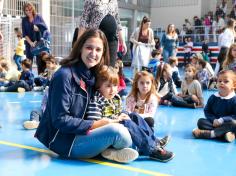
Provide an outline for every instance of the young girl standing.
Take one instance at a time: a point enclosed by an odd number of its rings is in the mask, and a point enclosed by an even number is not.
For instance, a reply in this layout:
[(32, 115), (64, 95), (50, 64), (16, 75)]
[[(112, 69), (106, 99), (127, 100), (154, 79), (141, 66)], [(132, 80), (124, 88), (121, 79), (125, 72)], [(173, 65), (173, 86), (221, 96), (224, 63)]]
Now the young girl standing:
[(223, 67), (224, 71), (225, 69), (234, 71), (235, 73), (236, 71), (236, 45), (235, 43), (231, 45), (229, 49), (229, 51), (226, 57), (226, 59), (223, 63)]
[(231, 70), (224, 70), (219, 73), (217, 82), (218, 92), (210, 96), (204, 110), (205, 118), (199, 119), (197, 124), (198, 128), (193, 130), (193, 134), (195, 138), (208, 138), (225, 137), (226, 141), (230, 142), (234, 141), (235, 137), (236, 127), (236, 98), (235, 94), (236, 84), (236, 74)]
[(126, 102), (126, 110), (129, 112), (135, 112), (139, 114), (143, 117), (150, 127), (154, 127), (154, 120), (153, 118), (156, 112), (156, 111), (158, 104), (158, 97), (156, 92), (156, 88), (154, 78), (152, 74), (146, 71), (141, 71), (137, 73), (136, 73), (135, 77), (133, 81), (133, 84), (131, 92), (128, 96)]

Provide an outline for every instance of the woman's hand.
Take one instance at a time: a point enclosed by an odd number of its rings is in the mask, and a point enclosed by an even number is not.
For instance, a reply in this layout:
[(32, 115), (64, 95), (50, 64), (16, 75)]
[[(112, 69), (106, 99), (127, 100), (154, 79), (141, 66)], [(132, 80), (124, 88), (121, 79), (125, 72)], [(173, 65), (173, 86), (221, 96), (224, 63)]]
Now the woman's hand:
[(101, 119), (96, 121), (94, 121), (94, 122), (91, 128), (91, 129), (95, 129), (106, 125), (110, 123), (110, 119), (104, 118)]
[(94, 122), (91, 128), (91, 129), (95, 129), (106, 125), (112, 123), (119, 123), (121, 121), (118, 117), (118, 119), (114, 119), (102, 118), (102, 119), (95, 121)]
[(33, 28), (35, 32), (38, 32), (39, 30), (39, 28), (35, 25), (34, 24)]
[(36, 43), (36, 41), (34, 42), (30, 41), (32, 42), (29, 43), (31, 47), (35, 47)]
[(121, 113), (118, 117), (119, 121), (128, 120), (130, 120), (130, 118), (127, 114), (123, 113)]

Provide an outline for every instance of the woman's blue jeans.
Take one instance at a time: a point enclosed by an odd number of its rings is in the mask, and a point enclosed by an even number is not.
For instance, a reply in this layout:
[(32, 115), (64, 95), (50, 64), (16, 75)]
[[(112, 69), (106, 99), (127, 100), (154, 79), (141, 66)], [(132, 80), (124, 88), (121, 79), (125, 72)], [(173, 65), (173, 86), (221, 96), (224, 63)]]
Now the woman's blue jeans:
[(167, 63), (169, 63), (169, 57), (177, 55), (176, 54), (175, 49), (165, 49), (164, 47), (163, 52), (163, 61)]
[(121, 124), (116, 123), (112, 123), (96, 129), (92, 130), (86, 135), (77, 135), (72, 147), (71, 153), (71, 157), (80, 158), (91, 158), (96, 156), (105, 150), (110, 147), (112, 147), (116, 149), (120, 149), (132, 146), (132, 140), (128, 130)]

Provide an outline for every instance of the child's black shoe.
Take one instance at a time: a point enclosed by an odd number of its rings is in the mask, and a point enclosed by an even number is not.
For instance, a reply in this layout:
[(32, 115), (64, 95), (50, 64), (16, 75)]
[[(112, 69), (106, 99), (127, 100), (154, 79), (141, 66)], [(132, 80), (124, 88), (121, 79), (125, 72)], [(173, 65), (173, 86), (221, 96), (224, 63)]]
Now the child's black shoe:
[(168, 151), (160, 147), (161, 148), (158, 148), (153, 151), (152, 152), (149, 156), (151, 159), (156, 160), (163, 162), (167, 162), (174, 158), (174, 156), (175, 156), (173, 152)]
[(162, 140), (161, 138), (159, 142), (161, 147), (165, 147), (169, 142), (171, 138), (170, 136), (166, 136), (162, 138)]

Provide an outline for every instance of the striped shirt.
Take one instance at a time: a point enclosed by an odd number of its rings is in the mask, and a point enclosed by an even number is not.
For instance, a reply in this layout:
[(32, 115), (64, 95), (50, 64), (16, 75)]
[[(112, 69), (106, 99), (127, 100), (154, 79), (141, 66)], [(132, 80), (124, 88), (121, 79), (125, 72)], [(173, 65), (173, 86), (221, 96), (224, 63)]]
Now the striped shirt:
[(102, 118), (106, 118), (115, 119), (121, 114), (122, 110), (122, 102), (120, 97), (118, 94), (114, 96), (115, 97), (111, 99), (107, 99), (97, 91), (96, 92), (93, 98), (91, 98), (90, 102), (87, 109), (86, 115), (87, 119), (94, 120), (98, 120)]

